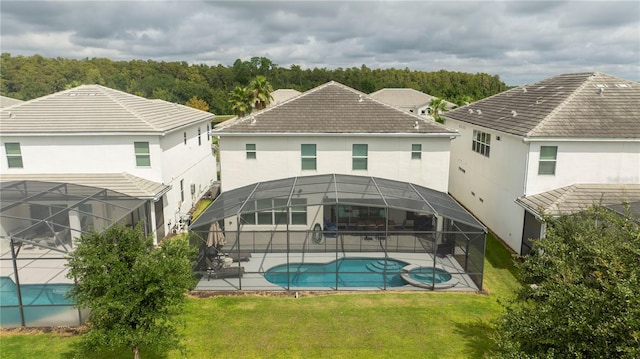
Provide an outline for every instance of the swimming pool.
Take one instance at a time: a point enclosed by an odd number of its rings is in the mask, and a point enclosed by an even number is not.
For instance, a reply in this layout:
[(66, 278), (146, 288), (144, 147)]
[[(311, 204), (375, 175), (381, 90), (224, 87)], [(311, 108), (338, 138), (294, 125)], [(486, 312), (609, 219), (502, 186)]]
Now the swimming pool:
[(386, 259), (386, 275), (385, 271), (385, 259), (377, 258), (367, 258), (355, 257), (353, 258), (343, 258), (326, 263), (294, 263), (278, 265), (267, 270), (264, 275), (269, 282), (286, 287), (372, 287), (380, 288), (385, 287), (397, 287), (407, 285), (400, 275), (403, 267), (410, 264), (401, 260), (391, 259)]
[(23, 319), (26, 326), (77, 325), (81, 322), (73, 302), (67, 297), (67, 293), (73, 288), (73, 284), (22, 284), (20, 288), (22, 300), (22, 307), (19, 306), (17, 287), (14, 281), (9, 277), (0, 277), (0, 327), (14, 327), (21, 326)]
[[(73, 305), (75, 303), (67, 299), (67, 292), (73, 288), (73, 284), (21, 284), (22, 305), (35, 305), (66, 304)], [(0, 277), (0, 303), (4, 306), (19, 305), (16, 285), (10, 277)]]

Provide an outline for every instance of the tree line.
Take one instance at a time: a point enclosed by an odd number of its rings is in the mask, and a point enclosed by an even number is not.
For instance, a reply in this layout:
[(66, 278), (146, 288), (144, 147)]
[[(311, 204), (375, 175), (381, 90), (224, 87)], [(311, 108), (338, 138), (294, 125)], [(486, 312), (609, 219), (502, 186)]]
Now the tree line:
[(258, 75), (265, 77), (274, 89), (290, 88), (303, 92), (332, 80), (366, 93), (370, 93), (385, 88), (412, 88), (460, 105), (496, 94), (508, 88), (498, 75), (479, 73), (475, 74), (442, 70), (429, 72), (406, 69), (371, 69), (364, 65), (360, 67), (330, 69), (324, 68), (303, 69), (298, 64), (283, 68), (265, 57), (254, 57), (247, 61), (237, 60), (230, 66), (219, 65), (189, 64), (184, 61), (169, 62), (149, 60), (114, 61), (107, 58), (70, 59), (66, 58), (47, 58), (39, 55), (27, 56), (13, 56), (9, 53), (2, 53), (0, 57), (1, 78), (0, 93), (5, 96), (23, 100), (29, 100), (84, 84), (97, 84), (147, 98), (164, 100), (184, 104), (195, 97), (204, 101), (211, 112), (218, 114), (233, 114), (231, 97), (235, 88), (249, 87)]

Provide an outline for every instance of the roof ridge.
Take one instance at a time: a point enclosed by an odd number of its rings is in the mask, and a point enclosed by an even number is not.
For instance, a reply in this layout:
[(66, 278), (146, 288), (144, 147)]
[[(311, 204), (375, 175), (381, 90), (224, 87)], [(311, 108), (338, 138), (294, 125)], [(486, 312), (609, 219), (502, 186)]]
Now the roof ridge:
[(574, 90), (559, 104), (556, 106), (543, 118), (530, 130), (526, 133), (526, 137), (532, 136), (536, 131), (544, 126), (547, 122), (552, 120), (555, 115), (562, 109), (586, 87), (590, 82), (598, 73), (596, 72), (589, 73), (565, 74), (558, 76), (569, 75), (583, 75), (591, 74), (583, 80), (583, 83)]
[(121, 101), (120, 99), (114, 96), (114, 92), (120, 94), (130, 97), (138, 98), (143, 100), (152, 101), (152, 99), (147, 99), (142, 97), (106, 87), (101, 85), (96, 84), (94, 85), (81, 85), (84, 86), (97, 86), (102, 91), (104, 95), (111, 99), (115, 102), (125, 110), (143, 122), (151, 128), (157, 131), (162, 131), (158, 127), (154, 125), (136, 111), (132, 109)]
[(571, 184), (571, 185), (563, 187), (557, 189), (558, 191), (563, 190), (564, 190), (553, 202), (549, 207), (554, 206), (557, 210), (561, 210), (559, 204), (563, 203), (566, 198), (567, 198), (577, 190), (577, 188), (576, 184)]

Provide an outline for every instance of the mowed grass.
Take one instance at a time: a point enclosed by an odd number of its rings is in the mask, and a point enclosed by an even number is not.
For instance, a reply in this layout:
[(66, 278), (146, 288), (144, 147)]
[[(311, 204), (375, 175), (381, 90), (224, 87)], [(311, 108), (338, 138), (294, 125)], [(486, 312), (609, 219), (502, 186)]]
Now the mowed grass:
[[(491, 350), (491, 322), (503, 311), (497, 300), (509, 297), (518, 284), (514, 277), (511, 255), (498, 241), (489, 235), (485, 263), (485, 289), (489, 294), (427, 292), (331, 293), (309, 294), (301, 291), (301, 297), (296, 299), (291, 295), (269, 295), (265, 294), (229, 295), (206, 298), (189, 298), (184, 312), (180, 317), (185, 323), (184, 328), (186, 353), (170, 352), (167, 358), (222, 358), (233, 357), (258, 358), (480, 358)], [(57, 334), (19, 334), (4, 332), (0, 338), (0, 358), (70, 358), (80, 337)], [(95, 353), (93, 358), (130, 357), (130, 352), (123, 350), (116, 353)], [(143, 350), (142, 358), (156, 357), (146, 355)]]

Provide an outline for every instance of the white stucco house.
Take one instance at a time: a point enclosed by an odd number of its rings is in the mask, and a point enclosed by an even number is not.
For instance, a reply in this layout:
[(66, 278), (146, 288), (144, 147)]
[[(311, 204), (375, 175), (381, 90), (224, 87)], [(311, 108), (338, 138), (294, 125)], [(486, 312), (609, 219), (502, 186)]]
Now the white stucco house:
[(378, 101), (356, 90), (332, 81), (308, 91), (292, 99), (243, 118), (239, 118), (213, 131), (214, 136), (220, 136), (221, 188), (223, 192), (257, 182), (290, 177), (333, 173), (342, 174), (372, 176), (414, 183), (447, 193), (448, 186), (449, 149), (452, 138), (458, 136), (457, 132), (423, 117), (407, 113)]
[[(381, 102), (398, 108), (406, 112), (422, 116), (431, 118), (430, 111), (430, 107), (431, 101), (437, 97), (435, 97), (411, 88), (384, 88), (370, 94), (371, 97)], [(455, 108), (455, 104), (445, 101), (446, 107), (446, 111)]]
[(558, 75), (533, 84), (518, 87), (443, 114), (447, 126), (460, 132), (460, 136), (452, 142), (450, 167), (449, 192), (517, 253), (529, 252), (532, 238), (539, 238), (545, 234), (539, 216), (544, 213), (554, 214), (572, 211), (596, 203), (612, 204), (637, 201), (640, 189), (640, 84), (601, 73), (579, 73)]
[(208, 191), (217, 180), (215, 157), (212, 153), (210, 133), (213, 114), (188, 107), (160, 100), (150, 100), (98, 85), (84, 85), (72, 89), (2, 108), (0, 115), (1, 156), (0, 181), (31, 180), (79, 184), (108, 189), (131, 196), (150, 200), (150, 231), (157, 240), (165, 236), (182, 219), (202, 195)]

